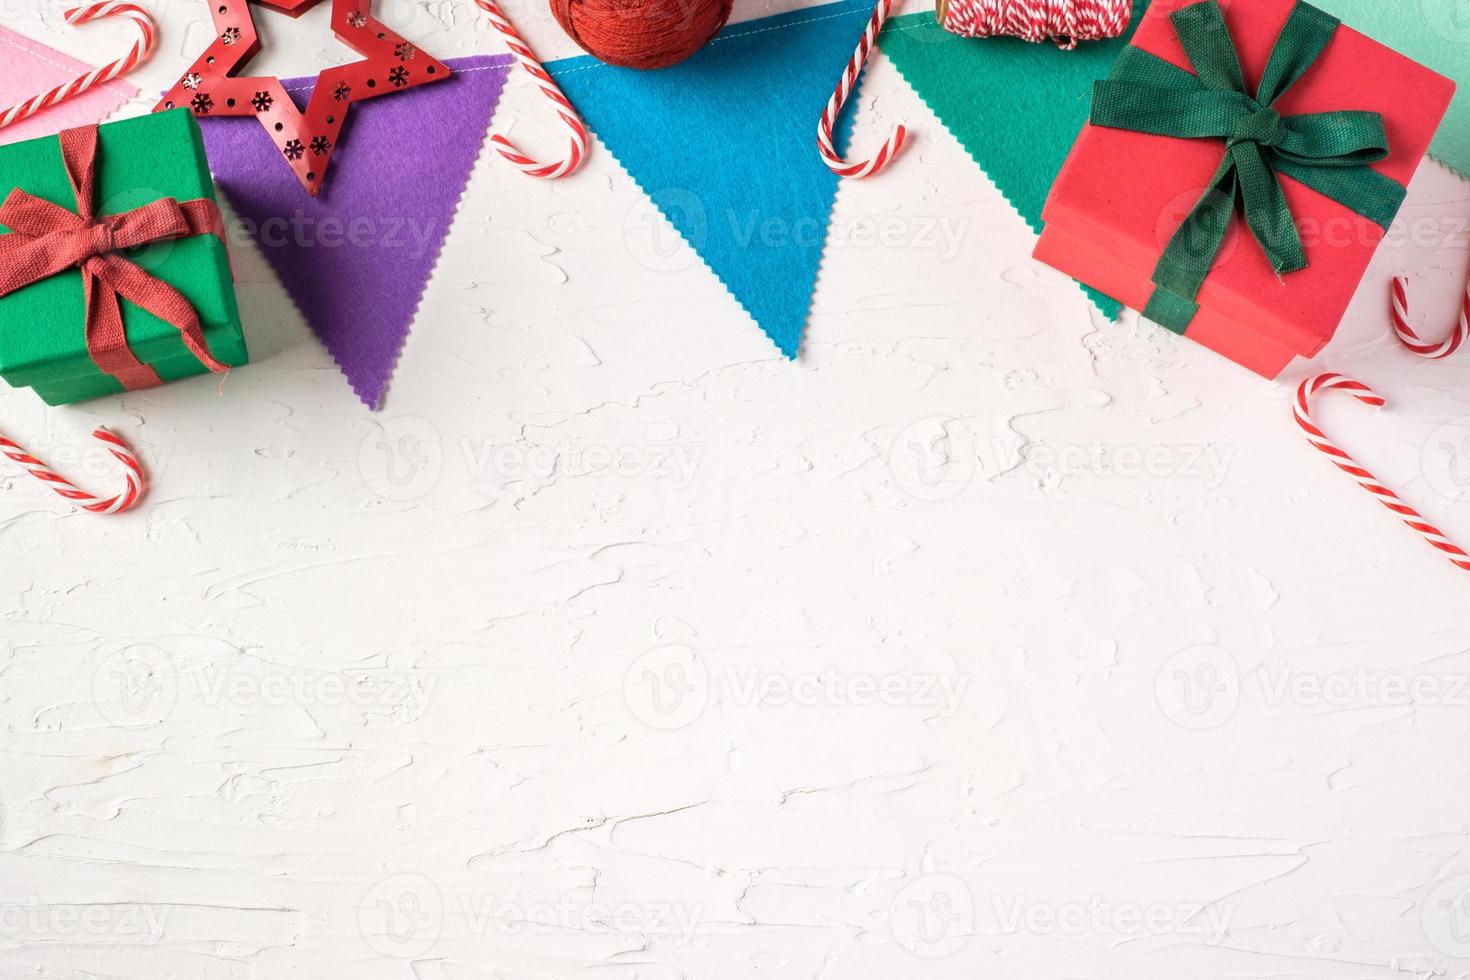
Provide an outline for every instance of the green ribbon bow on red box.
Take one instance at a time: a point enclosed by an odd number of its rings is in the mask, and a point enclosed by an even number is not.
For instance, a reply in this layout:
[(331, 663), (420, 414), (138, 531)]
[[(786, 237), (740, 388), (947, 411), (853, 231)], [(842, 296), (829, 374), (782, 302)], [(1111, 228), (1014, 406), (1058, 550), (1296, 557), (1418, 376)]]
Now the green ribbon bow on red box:
[(1205, 192), (1168, 243), (1152, 275), (1156, 289), (1143, 312), (1145, 317), (1182, 334), (1199, 310), (1195, 299), (1225, 241), (1237, 208), (1278, 275), (1308, 267), (1299, 233), (1277, 176), (1290, 176), (1387, 230), (1403, 201), (1407, 189), (1369, 166), (1388, 157), (1389, 145), (1380, 113), (1351, 110), (1283, 116), (1273, 106), (1313, 65), (1332, 40), (1340, 21), (1303, 1), (1298, 3), (1278, 38), (1254, 98), (1249, 94), (1236, 50), (1217, 0), (1207, 0), (1175, 12), (1171, 18), (1195, 74), (1136, 47), (1127, 48), (1108, 79), (1095, 83), (1091, 122), (1097, 125), (1179, 138), (1225, 140), (1225, 156)]

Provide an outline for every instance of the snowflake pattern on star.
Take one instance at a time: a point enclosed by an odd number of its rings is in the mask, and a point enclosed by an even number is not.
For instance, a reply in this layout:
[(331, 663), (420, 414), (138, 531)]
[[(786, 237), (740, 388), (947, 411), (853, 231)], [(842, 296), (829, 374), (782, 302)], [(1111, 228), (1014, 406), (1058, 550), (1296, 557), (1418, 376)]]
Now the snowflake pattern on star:
[[(176, 78), (175, 87), (164, 94), (157, 108), (184, 107), (197, 117), (255, 117), (309, 194), (319, 191), (336, 150), (338, 135), (355, 100), (407, 90), (424, 83), (439, 81), (452, 72), (426, 50), (375, 20), (369, 0), (331, 0), (330, 32), (362, 55), (360, 60), (319, 71), (315, 81), (328, 107), (314, 107), (310, 115), (280, 88), (280, 80), (273, 76), (249, 76), (242, 69), (268, 44), (256, 32), (245, 1), (215, 0), (212, 26), (203, 27), (204, 52)], [(314, 0), (257, 0), (262, 3), (298, 11), (315, 4)]]

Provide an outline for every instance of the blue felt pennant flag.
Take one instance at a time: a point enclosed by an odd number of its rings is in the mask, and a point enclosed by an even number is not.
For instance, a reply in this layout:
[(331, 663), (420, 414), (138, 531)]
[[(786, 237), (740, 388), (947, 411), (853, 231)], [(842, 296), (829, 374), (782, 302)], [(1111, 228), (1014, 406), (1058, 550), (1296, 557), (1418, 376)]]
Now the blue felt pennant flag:
[[(821, 161), (815, 146), (816, 124), (872, 12), (871, 0), (844, 1), (732, 25), (686, 62), (654, 72), (612, 67), (586, 56), (545, 65), (603, 144), (788, 358), (797, 355), (823, 250), (838, 180)], [(844, 151), (851, 122), (843, 118), (833, 137), (839, 153)]]

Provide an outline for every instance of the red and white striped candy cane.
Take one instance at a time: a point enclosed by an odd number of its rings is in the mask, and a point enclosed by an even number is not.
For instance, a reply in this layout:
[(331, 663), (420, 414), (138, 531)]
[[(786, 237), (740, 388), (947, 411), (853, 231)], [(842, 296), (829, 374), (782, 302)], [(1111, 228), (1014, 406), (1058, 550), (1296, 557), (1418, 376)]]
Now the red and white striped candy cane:
[(123, 492), (111, 498), (99, 498), (82, 490), (50, 469), (46, 464), (4, 436), (0, 436), (0, 453), (27, 469), (30, 474), (48, 485), (58, 494), (85, 510), (102, 514), (118, 514), (130, 509), (140, 501), (147, 488), (145, 473), (135, 455), (124, 441), (104, 428), (98, 428), (92, 433), (93, 437), (103, 443), (123, 467), (126, 483)]
[(66, 10), (64, 17), (69, 25), (80, 25), (91, 21), (114, 16), (127, 17), (136, 24), (142, 35), (123, 58), (98, 68), (76, 79), (0, 112), (0, 129), (8, 126), (88, 90), (93, 87), (126, 74), (150, 57), (156, 40), (156, 27), (152, 18), (145, 10), (133, 4), (109, 1)]
[(1396, 276), (1392, 284), (1391, 307), (1390, 311), (1394, 332), (1402, 344), (1410, 351), (1427, 359), (1439, 359), (1447, 357), (1460, 348), (1470, 336), (1470, 285), (1468, 285), (1460, 312), (1458, 325), (1448, 338), (1440, 344), (1427, 343), (1421, 339), (1408, 323), (1409, 316), (1406, 279)]
[(549, 163), (541, 163), (523, 153), (507, 138), (499, 134), (492, 135), (491, 142), (502, 156), (523, 172), (533, 177), (555, 179), (575, 172), (586, 159), (588, 148), (588, 130), (582, 119), (511, 23), (493, 0), (474, 0), (487, 14), (492, 24), (502, 36), (522, 66), (537, 82), (543, 95), (555, 105), (559, 116), (570, 132), (570, 146), (566, 158)]
[(817, 133), (817, 148), (824, 162), (832, 172), (843, 178), (866, 178), (883, 170), (897, 157), (907, 139), (908, 131), (903, 124), (896, 125), (890, 137), (882, 143), (875, 154), (866, 160), (848, 162), (839, 155), (833, 145), (833, 131), (840, 113), (851, 93), (891, 9), (892, 0), (879, 0), (860, 41), (820, 118)]
[(1294, 405), (1294, 413), (1297, 423), (1313, 446), (1330, 458), (1339, 469), (1346, 473), (1459, 568), (1470, 572), (1470, 556), (1413, 508), (1400, 499), (1392, 490), (1382, 485), (1377, 478), (1331, 441), (1312, 421), (1310, 415), (1310, 397), (1323, 390), (1342, 390), (1351, 394), (1361, 402), (1375, 408), (1383, 407), (1387, 402), (1365, 384), (1335, 373), (1326, 373), (1304, 380), (1298, 388)]

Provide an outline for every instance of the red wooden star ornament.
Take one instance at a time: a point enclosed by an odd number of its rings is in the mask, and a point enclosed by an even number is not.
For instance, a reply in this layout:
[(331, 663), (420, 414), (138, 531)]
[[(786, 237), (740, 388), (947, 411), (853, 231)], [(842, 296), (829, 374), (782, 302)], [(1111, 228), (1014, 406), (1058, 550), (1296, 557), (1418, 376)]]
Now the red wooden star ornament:
[[(310, 195), (318, 194), (351, 103), (450, 77), (451, 69), (369, 16), (371, 0), (332, 0), (331, 25), (334, 34), (366, 58), (361, 61), (322, 70), (304, 114), (274, 76), (234, 76), (262, 47), (247, 0), (209, 0), (217, 37), (163, 98), (154, 112), (188, 105), (196, 115), (256, 116)], [(296, 17), (320, 0), (261, 0), (264, 4)]]

